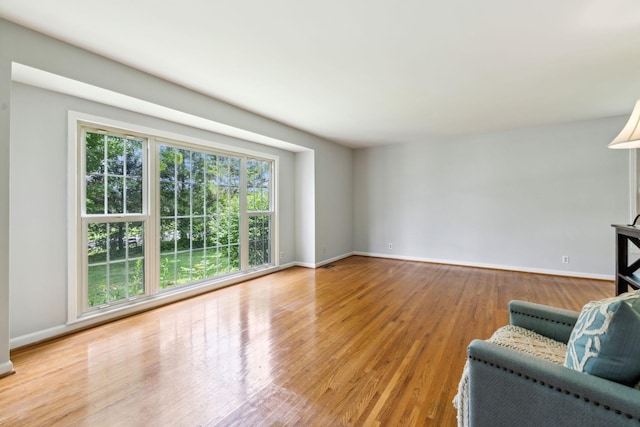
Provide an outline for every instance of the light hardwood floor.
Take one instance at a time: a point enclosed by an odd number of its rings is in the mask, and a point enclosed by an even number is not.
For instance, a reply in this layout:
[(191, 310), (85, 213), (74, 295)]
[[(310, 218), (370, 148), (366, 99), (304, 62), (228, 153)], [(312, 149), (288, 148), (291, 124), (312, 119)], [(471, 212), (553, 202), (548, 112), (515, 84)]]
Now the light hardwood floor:
[(508, 323), (507, 302), (514, 298), (579, 310), (586, 301), (615, 295), (612, 282), (351, 256), (328, 269), (293, 268), (12, 353), (16, 374), (0, 379), (0, 425), (35, 426), (269, 426), (412, 425), (455, 426), (455, 411), (451, 404), (465, 359), (465, 348), (472, 338), (487, 338), (496, 328)]

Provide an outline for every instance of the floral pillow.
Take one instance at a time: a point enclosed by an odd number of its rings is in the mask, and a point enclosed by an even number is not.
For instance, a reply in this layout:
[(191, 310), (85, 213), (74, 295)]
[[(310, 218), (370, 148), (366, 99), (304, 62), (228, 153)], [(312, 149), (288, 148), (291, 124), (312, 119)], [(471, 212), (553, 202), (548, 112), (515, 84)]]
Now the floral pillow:
[(640, 378), (640, 291), (623, 294), (617, 297), (587, 303), (583, 308), (569, 339), (567, 353), (564, 366), (624, 384), (633, 386)]

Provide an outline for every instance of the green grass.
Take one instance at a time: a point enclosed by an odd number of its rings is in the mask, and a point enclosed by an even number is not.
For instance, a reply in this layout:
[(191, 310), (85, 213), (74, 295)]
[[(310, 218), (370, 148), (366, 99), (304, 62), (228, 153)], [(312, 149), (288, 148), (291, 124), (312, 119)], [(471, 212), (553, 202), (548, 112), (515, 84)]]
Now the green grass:
[(238, 265), (238, 257), (237, 252), (233, 255), (228, 248), (222, 248), (218, 249), (208, 249), (205, 256), (205, 250), (199, 250), (190, 252), (174, 253), (169, 253), (161, 255), (160, 270), (160, 286), (162, 289), (185, 284), (217, 276), (239, 270)]
[[(165, 289), (190, 283), (239, 270), (238, 252), (228, 248), (208, 249), (205, 257), (204, 249), (192, 252), (170, 253), (161, 255), (160, 272), (160, 288)], [(145, 293), (143, 277), (143, 263), (142, 259), (128, 261), (129, 269), (127, 276), (127, 261), (121, 261), (113, 262), (107, 265), (90, 265), (88, 269), (88, 307), (95, 307)], [(109, 271), (109, 282), (107, 285), (107, 267)]]

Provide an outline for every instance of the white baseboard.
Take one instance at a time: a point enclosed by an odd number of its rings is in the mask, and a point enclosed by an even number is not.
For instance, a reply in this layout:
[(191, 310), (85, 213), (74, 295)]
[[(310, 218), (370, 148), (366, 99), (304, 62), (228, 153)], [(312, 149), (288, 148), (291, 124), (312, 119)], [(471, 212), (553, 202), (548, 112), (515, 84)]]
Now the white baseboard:
[(282, 270), (293, 267), (298, 265), (298, 263), (294, 262), (290, 262), (288, 263), (280, 264), (278, 267), (279, 270)]
[(58, 326), (15, 337), (10, 339), (10, 348), (14, 349), (33, 344), (41, 342), (70, 333), (80, 328), (80, 324), (76, 327), (65, 325), (60, 325)]
[(335, 262), (353, 255), (355, 254), (353, 252), (349, 252), (332, 258), (320, 261), (315, 265), (316, 268)]
[(295, 262), (295, 266), (303, 267), (308, 268), (316, 268), (316, 264), (303, 262)]
[(603, 280), (613, 280), (616, 278), (612, 275), (606, 275), (590, 273), (544, 269), (516, 266), (483, 263), (459, 261), (460, 260), (449, 260), (417, 257), (383, 254), (357, 251), (352, 253), (354, 255), (393, 259), (441, 264), (483, 268), (511, 271), (552, 275)]
[(348, 257), (354, 255), (354, 253), (353, 252), (349, 252), (341, 255), (320, 261), (316, 263), (312, 263), (300, 262), (293, 263), (297, 266), (308, 268), (318, 268), (323, 266), (340, 260)]
[(6, 362), (0, 364), (0, 377), (10, 374), (14, 372), (13, 365), (14, 364), (10, 361), (6, 361)]

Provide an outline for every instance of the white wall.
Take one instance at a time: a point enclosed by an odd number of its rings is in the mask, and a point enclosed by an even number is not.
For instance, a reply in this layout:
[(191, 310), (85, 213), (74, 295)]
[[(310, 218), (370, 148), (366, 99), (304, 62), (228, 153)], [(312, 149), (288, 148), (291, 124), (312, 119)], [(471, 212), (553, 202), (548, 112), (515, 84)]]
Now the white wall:
[(315, 246), (315, 184), (315, 160), (313, 151), (302, 152), (296, 153), (295, 172), (295, 185), (296, 221), (295, 226), (296, 234), (296, 259), (301, 265), (312, 267), (316, 265)]
[[(353, 250), (353, 195), (352, 190), (353, 176), (352, 167), (353, 163), (352, 150), (344, 148), (340, 150), (317, 150), (315, 154), (316, 164), (315, 172), (316, 190), (316, 196), (315, 200), (316, 206), (316, 236), (315, 247), (316, 259), (320, 265), (340, 257), (344, 254)], [(347, 216), (339, 218), (335, 215), (325, 215), (331, 211), (339, 212)], [(343, 191), (345, 186), (350, 186), (350, 191)]]
[(10, 253), (9, 236), (10, 224), (9, 220), (10, 172), (9, 152), (10, 148), (10, 90), (11, 86), (9, 77), (11, 70), (11, 63), (5, 55), (7, 39), (2, 37), (0, 32), (0, 377), (13, 371), (13, 366), (10, 360), (10, 351), (9, 338), (10, 334), (9, 319), (9, 263)]
[[(296, 190), (296, 228), (297, 253), (296, 258), (301, 265), (315, 267), (343, 257), (352, 252), (352, 230), (353, 202), (352, 187), (353, 183), (352, 166), (352, 150), (342, 147), (332, 147), (331, 151), (320, 148), (316, 150), (296, 153), (296, 170), (295, 174)], [(347, 186), (349, 191), (344, 191)]]
[[(626, 117), (614, 118), (439, 140), (424, 143), (357, 150), (354, 155), (354, 248), (356, 252), (428, 260), (547, 272), (609, 277), (613, 276), (615, 251), (613, 223), (629, 222), (629, 151), (605, 148), (625, 123)], [(561, 264), (562, 255), (570, 256), (570, 264)]]
[[(0, 19), (0, 115), (2, 125), (0, 147), (1, 161), (8, 164), (0, 170), (0, 333), (0, 368), (10, 369), (8, 337), (44, 337), (59, 330), (65, 321), (66, 305), (66, 177), (66, 110), (70, 109), (152, 127), (167, 128), (173, 132), (204, 138), (211, 137), (211, 133), (186, 127), (65, 95), (11, 82), (11, 63), (15, 62), (196, 116), (200, 118), (303, 147), (311, 156), (297, 156), (289, 152), (280, 152), (281, 166), (279, 201), (281, 215), (279, 224), (280, 250), (286, 255), (283, 264), (295, 263), (297, 253), (312, 254), (311, 265), (318, 262), (314, 246), (318, 235), (332, 233), (335, 226), (341, 236), (326, 243), (326, 253), (335, 256), (349, 255), (351, 248), (352, 191), (350, 149), (248, 112), (53, 39)], [(305, 182), (313, 188), (295, 187), (296, 161), (303, 159), (298, 171), (310, 157), (313, 161), (313, 178)], [(328, 207), (317, 202), (318, 194), (335, 193), (342, 204)], [(301, 239), (296, 236), (295, 223), (299, 220), (306, 223), (313, 239)], [(317, 198), (303, 210), (296, 201), (295, 191)], [(319, 181), (329, 171), (346, 179), (339, 187), (333, 181)], [(48, 213), (44, 219), (28, 212), (32, 204), (46, 208)], [(36, 249), (33, 240), (43, 232), (49, 233)], [(44, 252), (50, 256), (44, 262), (33, 256)], [(21, 345), (29, 340), (19, 339)], [(310, 248), (296, 247), (308, 244)]]

